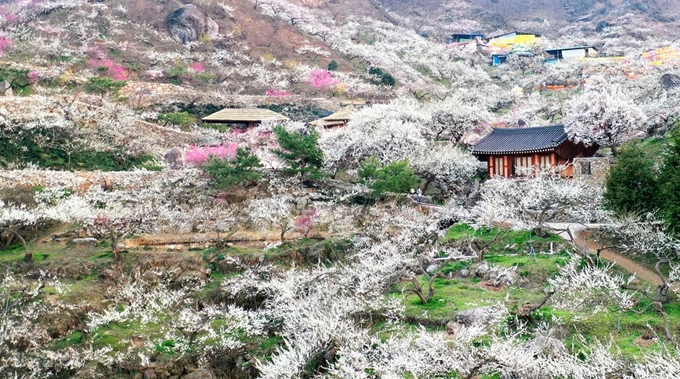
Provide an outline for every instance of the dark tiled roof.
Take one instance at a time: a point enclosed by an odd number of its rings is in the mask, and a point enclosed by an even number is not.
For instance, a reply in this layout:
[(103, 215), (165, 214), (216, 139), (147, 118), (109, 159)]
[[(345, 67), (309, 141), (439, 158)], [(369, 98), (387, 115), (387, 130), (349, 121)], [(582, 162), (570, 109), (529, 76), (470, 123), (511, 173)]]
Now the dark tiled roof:
[(477, 155), (504, 154), (534, 153), (552, 151), (568, 138), (563, 125), (553, 125), (549, 126), (524, 128), (494, 128), (492, 132), (482, 139), (472, 147), (472, 153)]

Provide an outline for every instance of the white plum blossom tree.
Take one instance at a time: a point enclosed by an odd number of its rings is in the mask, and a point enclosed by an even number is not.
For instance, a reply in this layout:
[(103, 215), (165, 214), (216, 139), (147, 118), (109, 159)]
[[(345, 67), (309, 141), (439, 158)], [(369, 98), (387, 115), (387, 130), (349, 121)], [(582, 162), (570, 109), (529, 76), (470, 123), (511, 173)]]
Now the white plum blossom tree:
[(530, 228), (542, 234), (548, 222), (572, 222), (589, 223), (597, 221), (608, 221), (610, 216), (601, 208), (602, 198), (602, 190), (575, 180), (565, 180), (548, 172), (541, 172), (538, 176), (526, 180), (520, 181), (501, 178), (496, 178), (486, 181), (482, 187), (480, 201), (473, 207), (472, 212), (478, 222), (488, 225), (493, 221), (510, 222), (519, 227)]
[(569, 104), (569, 109), (564, 121), (565, 129), (572, 141), (590, 146), (595, 144), (611, 148), (613, 156), (617, 156), (617, 147), (623, 142), (635, 131), (645, 130), (646, 116), (643, 112), (620, 86), (609, 82), (602, 77), (593, 77), (587, 84), (583, 93), (572, 100)]

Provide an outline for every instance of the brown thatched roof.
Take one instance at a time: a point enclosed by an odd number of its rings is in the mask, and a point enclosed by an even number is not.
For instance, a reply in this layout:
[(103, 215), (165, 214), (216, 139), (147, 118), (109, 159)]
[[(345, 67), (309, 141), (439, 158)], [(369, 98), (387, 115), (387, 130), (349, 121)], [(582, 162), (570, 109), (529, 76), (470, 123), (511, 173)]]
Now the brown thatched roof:
[(341, 125), (346, 123), (350, 120), (351, 114), (355, 111), (351, 108), (346, 108), (323, 118), (318, 119), (309, 123), (317, 126), (325, 126), (323, 127)]
[(273, 120), (280, 121), (289, 120), (288, 118), (280, 114), (267, 109), (262, 109), (258, 108), (248, 109), (226, 108), (203, 118), (201, 121), (211, 123), (238, 123), (261, 122), (265, 120)]

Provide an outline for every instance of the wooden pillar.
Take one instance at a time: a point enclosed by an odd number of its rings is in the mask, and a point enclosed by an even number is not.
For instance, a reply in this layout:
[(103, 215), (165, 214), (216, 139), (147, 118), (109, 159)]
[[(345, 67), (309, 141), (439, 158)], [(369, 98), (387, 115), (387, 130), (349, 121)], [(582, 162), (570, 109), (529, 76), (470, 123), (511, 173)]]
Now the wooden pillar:
[(489, 178), (493, 178), (494, 174), (494, 164), (495, 159), (493, 156), (489, 156), (488, 159), (488, 168)]
[(511, 176), (510, 170), (511, 166), (510, 161), (510, 156), (508, 155), (504, 155), (503, 158), (503, 176), (507, 178)]
[(536, 177), (539, 175), (540, 171), (540, 158), (539, 154), (534, 154), (532, 159), (534, 170), (534, 176)]
[(551, 173), (554, 174), (555, 174), (556, 170), (556, 166), (557, 164), (556, 159), (556, 155), (553, 151), (550, 156)]

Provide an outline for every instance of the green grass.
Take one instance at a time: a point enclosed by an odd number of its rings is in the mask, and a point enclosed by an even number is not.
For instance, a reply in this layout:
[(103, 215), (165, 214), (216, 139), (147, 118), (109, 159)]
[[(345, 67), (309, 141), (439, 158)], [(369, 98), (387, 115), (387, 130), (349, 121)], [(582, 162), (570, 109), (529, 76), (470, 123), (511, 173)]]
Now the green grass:
[(89, 338), (95, 348), (110, 347), (115, 351), (120, 351), (127, 350), (133, 339), (138, 338), (157, 340), (161, 340), (164, 336), (162, 330), (161, 324), (153, 323), (143, 323), (138, 320), (128, 322), (114, 323), (101, 326), (93, 330)]
[(506, 230), (488, 227), (481, 227), (476, 229), (469, 225), (461, 222), (450, 227), (443, 239), (444, 241), (472, 239), (479, 241), (481, 245), (491, 242), (496, 238), (496, 241), (487, 249), (487, 253), (496, 254), (511, 252), (530, 252), (532, 244), (536, 252), (543, 251), (548, 251), (551, 243), (555, 246), (565, 242), (562, 238), (552, 232), (546, 237), (541, 237), (537, 235), (531, 230)]
[[(477, 278), (461, 278), (455, 277), (451, 279), (439, 278), (434, 280), (435, 293), (433, 299), (426, 304), (422, 304), (419, 298), (414, 294), (404, 290), (404, 303), (406, 307), (406, 316), (420, 318), (426, 310), (428, 319), (441, 321), (450, 320), (459, 312), (466, 309), (488, 305), (500, 301), (505, 303), (508, 308), (512, 310), (518, 305), (539, 300), (543, 297), (542, 288), (546, 279), (557, 272), (560, 266), (566, 263), (570, 256), (565, 253), (550, 255), (544, 255), (538, 254), (535, 258), (527, 255), (493, 255), (485, 257), (486, 261), (495, 265), (508, 267), (517, 266), (519, 275), (527, 279), (528, 283), (521, 287), (516, 285), (511, 286), (504, 290), (497, 291), (484, 286), (485, 282)], [(455, 274), (460, 268), (465, 268), (469, 263), (457, 262), (445, 265), (443, 272)], [(393, 289), (392, 296), (402, 296), (402, 289), (412, 287), (412, 283), (404, 282)], [(421, 276), (421, 282), (426, 289), (427, 285), (425, 278)]]

